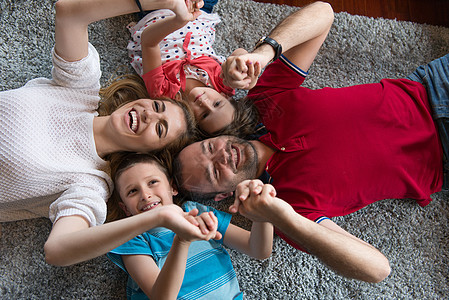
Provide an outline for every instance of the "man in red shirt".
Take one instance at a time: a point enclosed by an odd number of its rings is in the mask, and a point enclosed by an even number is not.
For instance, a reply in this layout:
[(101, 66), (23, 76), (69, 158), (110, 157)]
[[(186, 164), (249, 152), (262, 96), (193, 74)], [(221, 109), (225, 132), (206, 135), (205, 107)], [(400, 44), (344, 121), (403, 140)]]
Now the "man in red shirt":
[[(313, 90), (301, 87), (308, 70), (327, 35), (333, 20), (333, 11), (327, 3), (316, 2), (291, 15), (278, 25), (266, 40), (250, 54), (240, 48), (223, 66), (225, 81), (235, 87), (246, 87), (250, 82), (245, 79), (247, 73), (268, 66), (248, 95), (258, 108), (263, 122), (268, 132), (255, 141), (246, 141), (227, 136), (204, 140), (186, 147), (177, 158), (177, 180), (182, 189), (195, 193), (228, 195), (237, 188), (235, 204), (231, 208), (233, 212), (239, 212), (250, 219), (269, 221), (275, 225), (278, 235), (294, 246), (315, 255), (328, 266), (345, 276), (371, 282), (382, 281), (390, 272), (388, 260), (377, 249), (350, 234), (328, 218), (348, 214), (378, 200), (393, 198), (413, 198), (423, 207), (431, 201), (430, 194), (441, 190), (443, 182), (443, 152), (425, 87), (421, 82), (404, 79), (385, 79), (378, 83), (336, 89), (328, 88)], [(246, 180), (259, 177), (265, 171), (269, 172), (278, 197), (268, 203), (248, 192), (257, 186), (257, 182)], [(268, 65), (274, 56), (275, 61)]]

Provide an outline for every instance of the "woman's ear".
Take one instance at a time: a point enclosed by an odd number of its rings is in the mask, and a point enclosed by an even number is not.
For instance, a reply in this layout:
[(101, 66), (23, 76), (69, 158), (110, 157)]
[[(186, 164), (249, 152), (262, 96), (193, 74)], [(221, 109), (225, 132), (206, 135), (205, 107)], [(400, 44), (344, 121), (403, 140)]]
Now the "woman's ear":
[(119, 206), (124, 212), (126, 216), (131, 216), (131, 214), (124, 203), (122, 202), (117, 203), (119, 204)]

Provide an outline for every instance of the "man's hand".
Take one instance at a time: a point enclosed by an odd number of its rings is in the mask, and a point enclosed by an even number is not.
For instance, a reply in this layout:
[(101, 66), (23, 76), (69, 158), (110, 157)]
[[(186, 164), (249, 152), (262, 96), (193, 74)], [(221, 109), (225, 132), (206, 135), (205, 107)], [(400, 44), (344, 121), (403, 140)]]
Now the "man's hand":
[(230, 212), (235, 213), (237, 212), (253, 221), (262, 222), (270, 222), (269, 217), (276, 207), (280, 199), (276, 198), (276, 191), (272, 185), (268, 184), (263, 184), (261, 180), (255, 179), (257, 180), (246, 180), (242, 182), (237, 186), (234, 204), (229, 208)]
[(252, 53), (248, 53), (245, 49), (239, 48), (232, 53), (222, 65), (222, 71), (221, 76), (223, 79), (225, 84), (233, 88), (250, 89), (255, 86), (262, 69), (267, 64), (266, 59), (263, 55)]

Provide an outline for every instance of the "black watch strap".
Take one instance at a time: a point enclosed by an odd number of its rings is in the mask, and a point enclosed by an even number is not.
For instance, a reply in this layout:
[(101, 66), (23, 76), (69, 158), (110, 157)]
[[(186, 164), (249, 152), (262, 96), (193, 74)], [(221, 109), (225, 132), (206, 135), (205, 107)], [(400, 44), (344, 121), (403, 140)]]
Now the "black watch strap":
[(277, 42), (273, 39), (269, 37), (263, 36), (265, 37), (260, 38), (258, 42), (256, 44), (255, 48), (257, 48), (263, 44), (265, 43), (268, 44), (273, 47), (274, 51), (275, 51), (275, 55), (271, 61), (271, 62), (276, 60), (281, 56), (282, 52), (282, 46)]

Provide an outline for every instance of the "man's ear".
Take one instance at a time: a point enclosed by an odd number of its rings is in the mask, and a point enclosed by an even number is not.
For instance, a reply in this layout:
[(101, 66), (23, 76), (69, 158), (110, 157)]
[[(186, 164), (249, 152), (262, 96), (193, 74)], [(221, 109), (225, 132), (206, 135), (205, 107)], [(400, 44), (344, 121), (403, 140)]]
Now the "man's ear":
[(218, 194), (214, 197), (214, 201), (218, 201), (217, 202), (227, 198), (233, 196), (233, 192), (230, 192), (226, 193), (222, 193)]
[(131, 214), (128, 210), (126, 206), (123, 202), (119, 202), (119, 204), (118, 202), (119, 206), (124, 212), (126, 216), (131, 216)]

